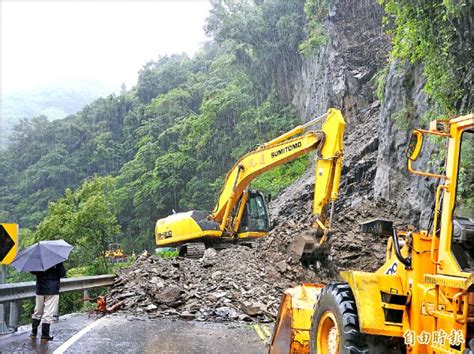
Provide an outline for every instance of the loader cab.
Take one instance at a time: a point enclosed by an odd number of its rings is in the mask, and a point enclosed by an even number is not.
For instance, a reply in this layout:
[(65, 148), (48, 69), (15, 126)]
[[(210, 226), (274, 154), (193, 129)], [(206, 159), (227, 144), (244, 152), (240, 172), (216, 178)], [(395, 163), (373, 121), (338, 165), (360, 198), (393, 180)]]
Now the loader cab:
[[(427, 177), (433, 177), (440, 180), (436, 191), (433, 218), (429, 232), (433, 240), (432, 250), (436, 249), (436, 243), (440, 242), (437, 254), (432, 257), (432, 261), (438, 265), (438, 272), (441, 274), (457, 276), (466, 276), (474, 272), (474, 118), (473, 113), (465, 116), (447, 120), (438, 120), (431, 122), (429, 131), (418, 129), (413, 131), (407, 152), (408, 162), (408, 169), (411, 173)], [(440, 137), (444, 137), (447, 141), (446, 157), (444, 167), (444, 173), (440, 174), (433, 171), (428, 172), (419, 170), (414, 167), (424, 144), (424, 138), (428, 135), (434, 135)]]
[(462, 131), (459, 149), (459, 155), (455, 201), (453, 211), (451, 250), (462, 271), (474, 273), (474, 128)]
[(250, 190), (240, 225), (239, 229), (239, 233), (252, 232), (268, 232), (270, 225), (268, 209), (267, 203), (265, 198), (263, 194), (258, 191), (254, 191)]

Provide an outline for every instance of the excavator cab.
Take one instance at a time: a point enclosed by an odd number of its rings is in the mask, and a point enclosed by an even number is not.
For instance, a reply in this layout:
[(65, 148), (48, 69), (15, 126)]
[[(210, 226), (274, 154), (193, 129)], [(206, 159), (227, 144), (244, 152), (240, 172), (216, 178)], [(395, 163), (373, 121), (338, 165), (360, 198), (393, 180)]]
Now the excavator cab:
[(238, 233), (257, 232), (269, 232), (270, 223), (268, 207), (266, 200), (264, 196), (261, 192), (257, 191), (248, 191), (249, 194), (243, 214)]

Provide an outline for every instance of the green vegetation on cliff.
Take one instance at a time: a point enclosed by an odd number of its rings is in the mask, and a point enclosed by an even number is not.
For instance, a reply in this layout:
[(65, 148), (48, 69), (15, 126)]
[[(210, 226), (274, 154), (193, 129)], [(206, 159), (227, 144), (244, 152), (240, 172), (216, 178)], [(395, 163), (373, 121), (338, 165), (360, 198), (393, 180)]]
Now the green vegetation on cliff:
[(393, 47), (391, 53), (392, 57), (397, 59), (408, 60), (413, 63), (421, 63), (426, 81), (425, 90), (437, 105), (437, 110), (443, 113), (451, 113), (468, 112), (472, 107), (472, 77), (473, 73), (472, 34), (472, 14), (474, 10), (474, 2), (469, 0), (454, 1), (450, 0), (424, 0), (415, 2), (410, 0), (379, 0), (386, 12), (385, 19), (388, 33), (392, 36)]

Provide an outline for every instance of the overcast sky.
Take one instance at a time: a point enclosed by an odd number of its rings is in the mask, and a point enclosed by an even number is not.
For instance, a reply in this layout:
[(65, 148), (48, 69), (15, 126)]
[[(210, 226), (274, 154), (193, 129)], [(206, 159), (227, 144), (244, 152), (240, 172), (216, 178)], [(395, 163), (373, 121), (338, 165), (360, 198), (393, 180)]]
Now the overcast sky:
[(52, 82), (68, 80), (88, 80), (99, 81), (108, 86), (119, 87), (123, 81), (129, 88), (136, 83), (137, 73), (143, 64), (161, 55), (185, 52), (192, 56), (206, 38), (203, 27), (210, 8), (209, 1), (188, 1), (120, 2), (106, 1), (93, 3), (76, 1), (58, 2), (23, 2), (1, 1), (1, 88), (3, 94), (15, 90), (31, 89), (39, 85), (48, 85)]

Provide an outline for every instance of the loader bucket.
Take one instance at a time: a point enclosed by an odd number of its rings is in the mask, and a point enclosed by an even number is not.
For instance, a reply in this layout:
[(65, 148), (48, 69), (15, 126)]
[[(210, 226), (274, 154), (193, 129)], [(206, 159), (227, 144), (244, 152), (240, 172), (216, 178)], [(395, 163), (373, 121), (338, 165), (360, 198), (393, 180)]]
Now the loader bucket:
[(271, 345), (269, 349), (269, 354), (309, 353), (309, 346), (311, 322), (314, 306), (317, 301), (317, 296), (325, 285), (319, 284), (303, 284), (286, 290), (283, 296), (273, 334)]

